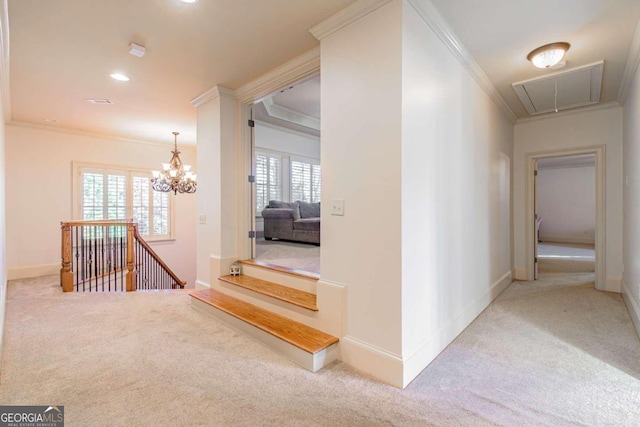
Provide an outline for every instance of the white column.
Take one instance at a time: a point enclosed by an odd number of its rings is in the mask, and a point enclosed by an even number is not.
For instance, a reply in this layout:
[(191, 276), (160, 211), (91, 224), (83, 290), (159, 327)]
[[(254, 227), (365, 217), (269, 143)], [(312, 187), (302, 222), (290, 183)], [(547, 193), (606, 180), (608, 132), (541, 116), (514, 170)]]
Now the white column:
[(237, 257), (238, 196), (237, 181), (239, 160), (238, 155), (238, 125), (239, 107), (237, 101), (228, 89), (218, 86), (192, 101), (197, 108), (197, 172), (198, 176), (197, 205), (198, 224), (197, 235), (197, 286), (211, 286), (220, 275), (226, 274), (230, 265)]

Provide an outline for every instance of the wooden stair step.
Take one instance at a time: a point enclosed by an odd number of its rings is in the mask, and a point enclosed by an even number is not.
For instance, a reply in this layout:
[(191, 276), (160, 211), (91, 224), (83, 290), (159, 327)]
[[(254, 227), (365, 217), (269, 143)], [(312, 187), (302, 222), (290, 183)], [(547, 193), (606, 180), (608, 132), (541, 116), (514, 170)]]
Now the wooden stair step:
[(315, 354), (337, 343), (339, 339), (323, 332), (246, 302), (240, 300), (212, 289), (206, 289), (189, 293), (192, 297), (220, 310), (286, 342), (310, 354)]
[(245, 275), (227, 275), (219, 278), (219, 280), (275, 298), (312, 311), (318, 311), (316, 303), (316, 295), (311, 293), (291, 288), (257, 278)]

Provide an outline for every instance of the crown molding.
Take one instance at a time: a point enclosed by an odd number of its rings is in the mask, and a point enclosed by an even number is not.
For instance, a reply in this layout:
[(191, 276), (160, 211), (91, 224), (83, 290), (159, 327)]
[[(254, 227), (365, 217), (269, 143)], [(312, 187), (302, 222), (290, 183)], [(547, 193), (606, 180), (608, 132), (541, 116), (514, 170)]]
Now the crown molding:
[[(11, 121), (5, 124), (9, 127), (17, 127), (50, 132), (61, 133), (69, 135), (73, 135), (90, 137), (100, 139), (140, 144), (150, 146), (162, 147), (173, 146), (173, 140), (165, 142), (146, 140), (142, 140), (130, 138), (119, 135), (69, 128), (47, 125), (35, 124), (30, 122), (16, 121)], [(188, 144), (184, 143), (179, 146), (191, 149), (195, 149), (195, 144)]]
[(219, 85), (217, 85), (200, 95), (194, 98), (190, 101), (192, 105), (196, 108), (208, 102), (221, 96), (226, 96), (235, 97), (235, 92), (232, 90)]
[(277, 91), (311, 77), (318, 75), (320, 72), (320, 48), (317, 47), (279, 66), (265, 74), (235, 90), (236, 99), (243, 104), (249, 104), (258, 102), (263, 98)]
[(514, 125), (518, 119), (516, 115), (498, 91), (486, 74), (468, 51), (430, 0), (407, 0), (421, 18), (434, 32), (468, 71), (480, 86), (503, 112)]
[(287, 121), (298, 125), (308, 127), (315, 130), (321, 130), (321, 122), (319, 118), (285, 107), (274, 102), (272, 98), (264, 98), (263, 103), (268, 114), (272, 117)]
[(1, 99), (4, 118), (4, 122), (6, 123), (10, 122), (12, 116), (11, 111), (10, 82), (10, 73), (9, 38), (8, 5), (8, 0), (2, 0), (0, 7), (0, 85), (2, 93), (2, 97)]
[(621, 84), (619, 90), (617, 99), (620, 104), (623, 105), (626, 99), (630, 86), (633, 81), (640, 62), (640, 21), (639, 21), (631, 44)]
[(557, 118), (581, 114), (584, 113), (615, 108), (621, 108), (621, 104), (616, 101), (610, 101), (612, 102), (601, 103), (584, 107), (580, 107), (569, 110), (561, 111), (557, 113), (552, 112), (530, 117), (520, 118), (516, 122), (516, 124), (521, 124), (543, 120), (547, 120)]
[(321, 138), (315, 135), (288, 128), (283, 126), (257, 119), (255, 119), (255, 123), (265, 127), (292, 134), (298, 136), (313, 140), (314, 141), (319, 143), (321, 140)]
[(314, 37), (320, 40), (330, 35), (344, 27), (354, 22), (372, 12), (390, 2), (392, 0), (359, 0), (308, 30)]

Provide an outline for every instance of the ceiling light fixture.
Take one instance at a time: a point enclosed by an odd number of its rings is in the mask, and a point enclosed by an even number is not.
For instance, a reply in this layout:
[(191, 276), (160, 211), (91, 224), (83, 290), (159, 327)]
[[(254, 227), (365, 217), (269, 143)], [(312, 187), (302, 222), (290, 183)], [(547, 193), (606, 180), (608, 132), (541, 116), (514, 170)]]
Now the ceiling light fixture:
[(113, 73), (109, 76), (112, 78), (116, 80), (125, 82), (131, 80), (126, 75), (119, 73)]
[(570, 48), (570, 44), (566, 42), (557, 42), (542, 46), (532, 51), (527, 55), (527, 59), (533, 63), (537, 68), (550, 68), (561, 62), (566, 52)]
[(151, 180), (153, 190), (163, 192), (169, 192), (173, 190), (174, 194), (181, 193), (195, 193), (197, 184), (196, 175), (190, 170), (192, 166), (183, 164), (179, 156), (180, 153), (177, 147), (177, 140), (178, 132), (173, 132), (175, 145), (172, 153), (173, 155), (169, 163), (162, 163), (163, 171), (152, 171), (153, 177)]
[(198, 0), (181, 0), (182, 2), (187, 3), (194, 3)]

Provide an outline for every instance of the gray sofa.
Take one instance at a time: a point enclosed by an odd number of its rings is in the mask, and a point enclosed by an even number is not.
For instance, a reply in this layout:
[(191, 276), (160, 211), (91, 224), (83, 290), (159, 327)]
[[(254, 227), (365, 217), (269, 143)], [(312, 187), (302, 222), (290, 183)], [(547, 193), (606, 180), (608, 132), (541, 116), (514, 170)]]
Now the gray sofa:
[(320, 202), (316, 203), (309, 203), (301, 201), (291, 202), (286, 202), (271, 200), (269, 204), (262, 212), (262, 216), (264, 220), (264, 236), (266, 240), (278, 239), (309, 243), (320, 245)]

